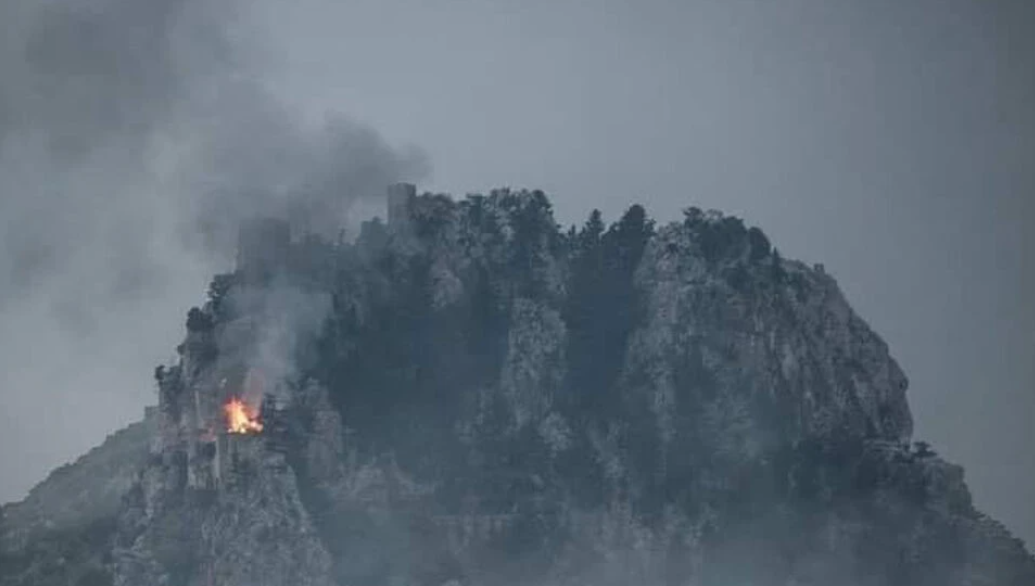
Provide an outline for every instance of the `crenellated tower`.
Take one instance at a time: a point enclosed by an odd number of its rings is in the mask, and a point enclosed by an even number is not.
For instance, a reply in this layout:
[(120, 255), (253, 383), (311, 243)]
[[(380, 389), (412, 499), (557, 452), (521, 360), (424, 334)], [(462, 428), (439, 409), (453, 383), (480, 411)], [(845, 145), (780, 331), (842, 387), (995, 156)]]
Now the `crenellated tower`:
[(397, 228), (404, 228), (409, 225), (411, 215), (414, 202), (416, 198), (416, 185), (408, 183), (396, 183), (389, 186), (387, 190), (388, 202), (388, 225)]

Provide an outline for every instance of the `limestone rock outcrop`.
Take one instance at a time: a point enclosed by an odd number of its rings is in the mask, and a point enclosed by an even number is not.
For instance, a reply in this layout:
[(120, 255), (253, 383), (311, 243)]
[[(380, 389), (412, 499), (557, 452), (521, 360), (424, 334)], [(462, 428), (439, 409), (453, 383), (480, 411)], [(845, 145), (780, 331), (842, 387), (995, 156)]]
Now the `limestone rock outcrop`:
[[(761, 231), (719, 213), (688, 209), (682, 221), (656, 227), (637, 205), (609, 227), (595, 213), (584, 226), (562, 232), (543, 193), (505, 190), (459, 200), (393, 187), (389, 223), (369, 221), (355, 242), (331, 244), (312, 239), (288, 242), (275, 222), (269, 239), (254, 225), (245, 241), (262, 250), (241, 252), (248, 269), (215, 278), (206, 305), (191, 311), (179, 362), (158, 369), (159, 405), (146, 427), (133, 428), (132, 450), (104, 447), (65, 472), (90, 490), (69, 494), (56, 473), (24, 503), (5, 507), (0, 585), (57, 583), (208, 586), (401, 584), (676, 585), (1035, 585), (1035, 559), (1000, 524), (975, 511), (960, 468), (944, 461), (922, 442), (914, 443), (906, 377), (884, 343), (850, 307), (834, 279), (821, 268), (783, 259)], [(71, 519), (64, 504), (99, 502), (100, 527), (69, 523), (61, 555), (49, 554), (47, 517)], [(249, 435), (228, 432), (223, 407), (234, 396), (254, 406), (263, 430)], [(38, 571), (60, 558), (79, 570), (46, 576)], [(102, 536), (85, 547), (82, 532)]]

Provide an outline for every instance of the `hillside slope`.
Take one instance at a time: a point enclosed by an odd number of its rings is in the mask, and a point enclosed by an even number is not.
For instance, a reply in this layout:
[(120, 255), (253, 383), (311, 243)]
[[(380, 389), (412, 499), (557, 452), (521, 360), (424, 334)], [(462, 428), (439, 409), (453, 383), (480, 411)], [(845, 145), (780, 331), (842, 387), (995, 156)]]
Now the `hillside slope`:
[[(997, 523), (974, 510), (961, 470), (913, 439), (905, 376), (882, 341), (850, 307), (833, 279), (820, 268), (782, 259), (762, 232), (730, 217), (689, 208), (682, 221), (657, 227), (637, 205), (609, 227), (594, 213), (581, 229), (560, 230), (543, 193), (501, 190), (459, 201), (398, 186), (391, 191), (388, 222), (370, 221), (354, 243), (291, 238), (286, 225), (271, 220), (244, 229), (237, 271), (215, 278), (207, 304), (190, 312), (180, 362), (158, 369), (160, 402), (150, 458), (130, 461), (140, 473), (114, 515), (108, 515), (111, 551), (80, 555), (101, 568), (78, 583), (132, 585), (532, 584), (1011, 585), (1035, 584), (1035, 560)], [(230, 434), (225, 410), (239, 400), (256, 427)], [(39, 536), (7, 548), (16, 553), (45, 542)], [(0, 584), (19, 583), (4, 563)]]
[(152, 416), (110, 435), (102, 444), (74, 462), (56, 469), (23, 500), (0, 508), (0, 584), (44, 586), (48, 584), (110, 584), (111, 551), (116, 519), (123, 497), (135, 483), (147, 460), (150, 441), (156, 430), (156, 418)]

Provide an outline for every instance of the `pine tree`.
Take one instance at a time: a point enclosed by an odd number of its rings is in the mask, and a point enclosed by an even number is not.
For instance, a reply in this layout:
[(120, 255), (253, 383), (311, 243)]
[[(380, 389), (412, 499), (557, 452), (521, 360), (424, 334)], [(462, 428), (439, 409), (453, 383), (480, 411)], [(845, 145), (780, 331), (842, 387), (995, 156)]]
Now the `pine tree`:
[(569, 326), (571, 371), (577, 373), (568, 380), (579, 412), (586, 406), (597, 412), (605, 412), (610, 408), (620, 408), (614, 400), (612, 390), (621, 372), (626, 346), (638, 309), (633, 276), (648, 242), (654, 232), (654, 222), (648, 219), (643, 206), (633, 205), (620, 219), (606, 230), (599, 211), (593, 211), (577, 238), (577, 247), (572, 263), (572, 281), (567, 316)]

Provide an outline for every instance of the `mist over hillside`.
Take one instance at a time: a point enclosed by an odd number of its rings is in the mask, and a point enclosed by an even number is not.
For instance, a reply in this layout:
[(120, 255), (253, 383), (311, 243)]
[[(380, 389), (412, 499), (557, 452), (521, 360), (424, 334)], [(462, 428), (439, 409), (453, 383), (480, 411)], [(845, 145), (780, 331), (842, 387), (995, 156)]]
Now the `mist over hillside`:
[[(460, 194), (499, 185), (534, 185), (553, 193), (557, 218), (578, 223), (592, 206), (613, 219), (638, 200), (660, 218), (677, 218), (687, 204), (724, 210), (756, 221), (792, 257), (829, 265), (854, 307), (880, 332), (909, 373), (916, 429), (965, 466), (977, 502), (1029, 541), (1035, 539), (1035, 476), (1023, 447), (1035, 442), (1031, 332), (1035, 330), (1035, 280), (1033, 216), (1035, 125), (1034, 4), (1023, 0), (916, 0), (907, 3), (713, 2), (540, 0), (427, 3), (416, 0), (209, 1), (13, 0), (0, 6), (0, 360), (5, 408), (0, 417), (0, 501), (20, 500), (41, 477), (135, 419), (152, 397), (149, 364), (170, 359), (181, 327), (179, 314), (232, 259), (236, 222), (257, 213), (288, 214), (296, 229), (355, 231), (379, 202), (385, 182), (415, 180), (429, 189)], [(44, 427), (29, 415), (43, 410), (52, 424)]]
[[(215, 276), (204, 304), (189, 310), (178, 360), (154, 369), (160, 399), (141, 431), (121, 436), (36, 489), (28, 501), (4, 508), (0, 584), (226, 585), (465, 584), (865, 585), (1030, 584), (1035, 578), (1035, 559), (1001, 525), (975, 510), (960, 467), (944, 461), (928, 443), (914, 441), (906, 378), (881, 338), (853, 311), (825, 269), (784, 259), (761, 230), (721, 213), (687, 208), (681, 221), (658, 225), (637, 205), (608, 225), (597, 211), (581, 226), (559, 227), (544, 192), (503, 189), (458, 200), (398, 183), (388, 190), (388, 218), (367, 221), (353, 241), (292, 232), (288, 220), (271, 218), (242, 225), (235, 272)], [(54, 514), (67, 498), (81, 504), (70, 513)]]
[[(1035, 478), (1026, 449), (1034, 441), (1035, 299), (1035, 163), (1035, 4), (1027, 0), (925, 0), (858, 3), (568, 0), (428, 3), (417, 0), (10, 0), (0, 7), (0, 585), (549, 584), (1032, 584), (1030, 544), (1035, 537)], [(510, 189), (460, 196), (493, 185), (534, 185), (548, 192)]]

